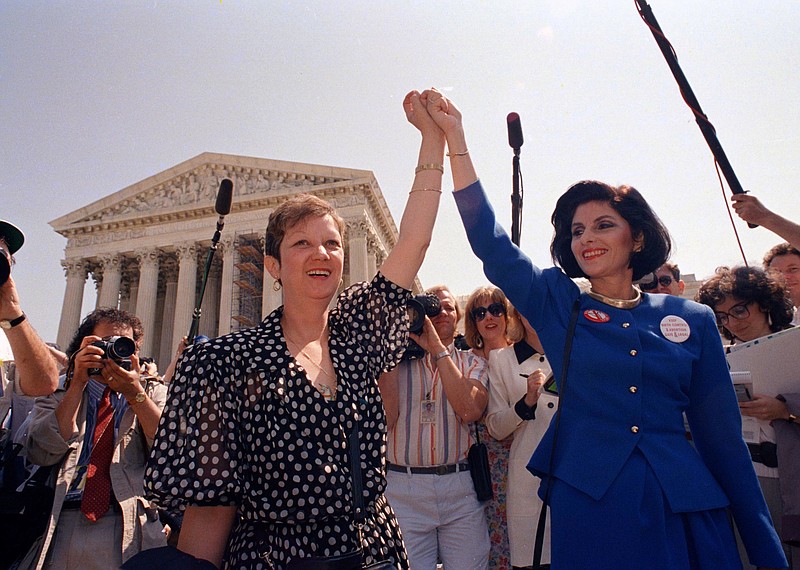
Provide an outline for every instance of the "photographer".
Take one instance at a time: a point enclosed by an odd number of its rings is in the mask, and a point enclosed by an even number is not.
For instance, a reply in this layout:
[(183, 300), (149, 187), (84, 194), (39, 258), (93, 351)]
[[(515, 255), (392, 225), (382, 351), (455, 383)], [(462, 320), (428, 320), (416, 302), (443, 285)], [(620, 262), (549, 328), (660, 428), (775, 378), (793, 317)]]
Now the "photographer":
[(58, 378), (58, 371), (47, 347), (34, 330), (21, 308), (18, 294), (13, 279), (10, 274), (14, 261), (13, 254), (19, 250), (24, 242), (24, 235), (17, 227), (8, 222), (0, 220), (0, 327), (6, 335), (14, 356), (16, 371), (16, 381), (13, 390), (29, 396), (43, 396), (52, 393), (56, 389)]
[(473, 442), (470, 425), (482, 416), (488, 401), (486, 361), (470, 353), (456, 350), (453, 343), (457, 323), (461, 315), (457, 301), (446, 287), (438, 286), (426, 291), (439, 298), (441, 310), (438, 315), (425, 318), (421, 333), (409, 335), (425, 352), (419, 359), (405, 358), (395, 369), (382, 375), (380, 386), (388, 423), (387, 472), (387, 496), (397, 516), (412, 568), (436, 568), (437, 556), (446, 568), (487, 568), (490, 544), (484, 510), (475, 493), (467, 459), (468, 450)]
[(114, 568), (140, 551), (166, 544), (156, 509), (144, 499), (143, 484), (144, 468), (166, 397), (166, 387), (158, 380), (146, 382), (140, 375), (138, 351), (143, 335), (141, 322), (133, 315), (117, 309), (100, 308), (85, 318), (67, 350), (70, 360), (63, 384), (54, 394), (37, 400), (25, 442), (29, 460), (41, 465), (53, 465), (61, 462), (49, 526), (36, 552), (28, 553), (37, 560), (37, 567), (74, 569)]

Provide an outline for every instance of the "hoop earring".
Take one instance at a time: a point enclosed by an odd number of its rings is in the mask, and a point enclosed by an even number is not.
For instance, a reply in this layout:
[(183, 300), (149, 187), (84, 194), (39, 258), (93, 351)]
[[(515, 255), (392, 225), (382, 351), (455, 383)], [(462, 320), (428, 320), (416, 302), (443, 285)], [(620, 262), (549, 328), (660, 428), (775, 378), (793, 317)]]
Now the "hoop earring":
[(342, 288), (343, 286), (343, 278), (340, 278), (339, 284), (339, 288)]
[(276, 280), (273, 284), (272, 289), (276, 292), (280, 291), (282, 287), (280, 280)]

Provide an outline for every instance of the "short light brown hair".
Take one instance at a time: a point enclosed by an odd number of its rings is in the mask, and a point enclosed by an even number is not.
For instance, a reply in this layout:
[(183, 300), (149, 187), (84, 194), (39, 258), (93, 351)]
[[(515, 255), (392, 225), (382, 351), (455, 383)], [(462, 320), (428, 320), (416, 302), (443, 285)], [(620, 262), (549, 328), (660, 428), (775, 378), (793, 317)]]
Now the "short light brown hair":
[(292, 227), (310, 217), (319, 217), (330, 216), (336, 224), (342, 239), (344, 239), (346, 224), (330, 203), (316, 196), (308, 194), (299, 194), (290, 198), (281, 204), (270, 214), (265, 236), (264, 254), (280, 261), (280, 247), (287, 230)]
[(482, 302), (488, 301), (490, 303), (500, 302), (505, 308), (506, 328), (504, 332), (507, 339), (512, 343), (521, 339), (524, 335), (524, 331), (520, 322), (515, 318), (512, 306), (501, 289), (491, 286), (482, 286), (473, 291), (468, 300), (465, 309), (465, 338), (470, 347), (481, 348), (484, 344), (472, 312), (475, 307)]

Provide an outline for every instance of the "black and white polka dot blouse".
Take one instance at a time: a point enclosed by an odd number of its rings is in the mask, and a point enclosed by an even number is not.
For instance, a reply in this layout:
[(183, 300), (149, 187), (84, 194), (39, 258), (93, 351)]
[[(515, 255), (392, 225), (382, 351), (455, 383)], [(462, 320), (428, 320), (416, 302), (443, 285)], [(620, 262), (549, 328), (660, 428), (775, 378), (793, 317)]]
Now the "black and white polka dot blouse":
[(238, 505), (238, 518), (229, 541), (225, 568), (282, 568), (294, 557), (339, 555), (359, 547), (353, 523), (351, 487), (347, 437), (358, 418), (364, 497), (370, 514), (361, 535), (366, 563), (393, 558), (401, 569), (408, 566), (396, 519), (384, 496), (385, 416), (376, 381), (383, 370), (390, 369), (399, 361), (408, 338), (405, 304), (410, 293), (378, 274), (372, 282), (353, 285), (340, 294), (336, 307), (329, 312), (329, 350), (338, 380), (336, 399), (328, 402), (308, 381), (304, 369), (290, 356), (280, 323), (282, 307), (270, 314), (258, 327), (233, 333), (191, 348), (183, 358), (173, 381), (146, 473), (146, 492), (158, 504), (174, 511), (182, 505)]

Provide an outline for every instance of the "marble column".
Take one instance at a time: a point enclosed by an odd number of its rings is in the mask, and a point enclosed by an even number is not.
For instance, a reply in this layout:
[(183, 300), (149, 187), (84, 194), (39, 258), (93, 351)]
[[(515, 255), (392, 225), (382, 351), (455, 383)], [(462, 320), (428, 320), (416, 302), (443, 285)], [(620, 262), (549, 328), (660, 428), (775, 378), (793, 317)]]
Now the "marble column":
[(218, 335), (224, 335), (231, 332), (232, 302), (233, 280), (235, 257), (235, 238), (232, 236), (226, 236), (221, 239), (219, 244), (222, 254), (222, 268), (220, 280), (220, 297), (219, 306)]
[(105, 307), (118, 308), (122, 270), (122, 256), (115, 254), (101, 256), (102, 271), (103, 270), (102, 284), (98, 300), (98, 306)]
[(87, 270), (85, 261), (81, 259), (61, 260), (61, 264), (65, 271), (67, 281), (58, 331), (57, 342), (64, 350), (79, 327), (80, 321), (84, 289), (87, 276)]
[(136, 255), (140, 268), (140, 274), (136, 299), (136, 314), (141, 320), (145, 334), (139, 353), (146, 356), (152, 356), (153, 352), (154, 327), (156, 326), (156, 311), (158, 288), (159, 253), (157, 249), (138, 251)]
[(163, 318), (161, 344), (159, 349), (158, 364), (161, 374), (165, 371), (168, 364), (172, 358), (177, 345), (172, 345), (175, 310), (176, 303), (177, 281), (177, 274), (172, 278), (167, 277)]
[(179, 262), (175, 311), (173, 322), (172, 346), (176, 347), (181, 338), (188, 334), (196, 301), (197, 271), (197, 248), (195, 243), (184, 243), (177, 246), (177, 253)]
[(355, 221), (348, 221), (347, 227), (347, 231), (349, 250), (349, 261), (350, 269), (349, 280), (345, 283), (348, 285), (362, 281), (368, 280), (372, 277), (368, 274), (367, 238), (368, 230), (366, 220), (357, 220)]

